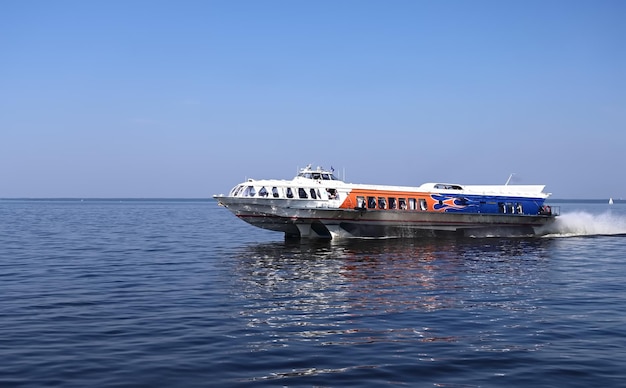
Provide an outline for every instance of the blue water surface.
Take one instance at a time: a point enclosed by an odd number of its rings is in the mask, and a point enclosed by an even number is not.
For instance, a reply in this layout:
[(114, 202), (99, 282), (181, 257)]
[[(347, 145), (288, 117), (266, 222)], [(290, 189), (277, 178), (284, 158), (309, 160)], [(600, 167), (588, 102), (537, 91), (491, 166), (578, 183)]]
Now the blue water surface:
[(333, 386), (556, 387), (626, 387), (626, 203), (560, 202), (562, 216), (557, 232), (543, 238), (468, 238), (308, 241), (285, 241), (282, 234), (257, 229), (242, 222), (212, 200), (0, 200), (0, 386), (48, 387), (221, 386)]

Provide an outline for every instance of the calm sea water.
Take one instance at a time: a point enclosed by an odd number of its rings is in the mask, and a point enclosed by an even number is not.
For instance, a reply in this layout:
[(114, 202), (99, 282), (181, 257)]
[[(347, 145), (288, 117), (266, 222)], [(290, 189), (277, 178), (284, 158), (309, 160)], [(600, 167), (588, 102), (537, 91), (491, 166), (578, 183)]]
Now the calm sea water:
[(561, 202), (562, 217), (558, 228), (549, 238), (500, 238), (408, 240), (355, 240), (324, 242), (285, 242), (281, 234), (257, 229), (242, 222), (212, 201), (30, 201), (0, 200), (0, 386), (110, 387), (115, 386), (288, 386), (611, 387), (626, 386), (626, 204)]

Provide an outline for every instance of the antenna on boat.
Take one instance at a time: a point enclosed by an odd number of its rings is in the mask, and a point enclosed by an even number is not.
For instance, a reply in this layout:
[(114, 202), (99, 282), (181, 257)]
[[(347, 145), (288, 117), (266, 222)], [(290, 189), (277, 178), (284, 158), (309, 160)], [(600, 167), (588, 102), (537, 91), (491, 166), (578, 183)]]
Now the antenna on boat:
[(511, 173), (507, 180), (505, 184), (505, 186), (508, 185), (513, 176), (514, 174), (515, 176), (515, 173)]

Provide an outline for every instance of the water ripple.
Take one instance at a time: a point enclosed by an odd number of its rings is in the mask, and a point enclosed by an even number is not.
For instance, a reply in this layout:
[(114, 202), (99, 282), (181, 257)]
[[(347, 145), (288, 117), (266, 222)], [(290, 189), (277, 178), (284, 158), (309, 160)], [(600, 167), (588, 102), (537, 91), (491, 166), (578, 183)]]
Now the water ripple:
[(319, 242), (292, 242), (241, 223), (211, 202), (159, 201), (110, 202), (0, 201), (0, 358), (0, 386), (249, 386), (373, 386), (390, 385), (470, 387), (501, 386), (619, 386), (626, 378), (622, 360), (626, 358), (626, 287), (624, 283), (626, 239), (619, 236), (519, 239), (372, 240)]

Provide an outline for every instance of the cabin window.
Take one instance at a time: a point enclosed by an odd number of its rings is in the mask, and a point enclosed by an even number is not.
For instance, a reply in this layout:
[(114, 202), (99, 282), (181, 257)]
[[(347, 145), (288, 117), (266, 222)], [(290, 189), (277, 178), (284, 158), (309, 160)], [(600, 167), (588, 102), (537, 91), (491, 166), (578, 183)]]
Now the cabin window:
[(278, 198), (279, 196), (279, 192), (277, 188), (278, 187), (273, 187), (272, 190), (272, 194), (274, 198)]
[(366, 206), (365, 197), (361, 196), (357, 196), (357, 207), (360, 208), (366, 208)]
[(435, 189), (446, 190), (463, 190), (463, 188), (461, 186), (457, 185), (439, 184), (434, 185)]
[(304, 199), (308, 198), (307, 194), (304, 188), (298, 188), (298, 192), (299, 198)]
[(338, 195), (337, 194), (336, 189), (326, 189), (326, 190), (328, 194), (328, 198), (331, 199), (338, 199)]
[(330, 180), (330, 178), (329, 174), (325, 173), (323, 174), (322, 175), (322, 179), (325, 180)]
[(286, 191), (286, 194), (287, 198), (293, 198), (294, 196), (292, 189), (289, 186)]
[(500, 202), (498, 204), (498, 208), (500, 213), (506, 213), (506, 207), (504, 203)]
[(368, 208), (373, 209), (377, 208), (376, 207), (376, 197), (371, 196), (369, 197), (368, 198)]
[(268, 195), (268, 193), (265, 187), (263, 186), (259, 191), (259, 196), (263, 197), (267, 197)]
[(523, 214), (523, 210), (522, 205), (521, 203), (516, 203), (516, 209), (518, 214)]
[(514, 214), (515, 212), (515, 208), (513, 204), (514, 203), (510, 203), (508, 204), (507, 204), (509, 208), (511, 214)]
[(406, 210), (407, 208), (406, 199), (404, 198), (400, 198), (398, 199), (399, 207), (402, 210)]
[(316, 194), (315, 189), (311, 188), (310, 190), (310, 194), (312, 199), (317, 199), (317, 195)]
[(420, 197), (419, 202), (420, 210), (425, 211), (427, 210), (427, 203), (425, 199), (421, 198)]
[(378, 197), (378, 205), (379, 209), (386, 209), (387, 206), (386, 199), (385, 197)]
[(416, 210), (416, 199), (414, 198), (409, 198), (409, 209), (412, 210)]
[(252, 186), (247, 186), (244, 192), (244, 196), (248, 196), (252, 197), (255, 196), (256, 192), (255, 188)]
[(396, 198), (392, 197), (389, 197), (388, 200), (389, 205), (389, 209), (396, 209), (397, 207), (397, 205)]
[(239, 195), (243, 189), (243, 186), (240, 185), (236, 187), (233, 191), (233, 196), (239, 196)]

